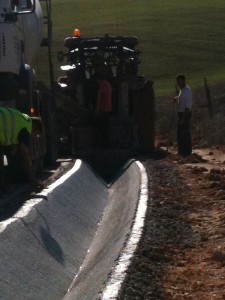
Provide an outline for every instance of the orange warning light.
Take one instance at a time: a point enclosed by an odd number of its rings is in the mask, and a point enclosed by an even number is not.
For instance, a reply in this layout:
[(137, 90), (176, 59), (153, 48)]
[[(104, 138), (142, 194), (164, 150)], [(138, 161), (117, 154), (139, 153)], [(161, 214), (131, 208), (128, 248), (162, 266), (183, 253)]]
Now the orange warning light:
[(35, 110), (32, 106), (30, 110), (32, 116), (35, 115)]
[(74, 29), (73, 32), (73, 36), (76, 37), (80, 37), (80, 29)]

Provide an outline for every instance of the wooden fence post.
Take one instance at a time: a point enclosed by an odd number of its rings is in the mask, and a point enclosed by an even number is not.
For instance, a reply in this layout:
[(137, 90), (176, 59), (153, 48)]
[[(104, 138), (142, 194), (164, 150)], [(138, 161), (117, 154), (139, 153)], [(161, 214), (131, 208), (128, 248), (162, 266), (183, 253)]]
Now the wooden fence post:
[(213, 110), (211, 98), (211, 94), (207, 83), (207, 79), (205, 77), (204, 79), (204, 83), (206, 95), (208, 106), (209, 115), (212, 119), (213, 117)]

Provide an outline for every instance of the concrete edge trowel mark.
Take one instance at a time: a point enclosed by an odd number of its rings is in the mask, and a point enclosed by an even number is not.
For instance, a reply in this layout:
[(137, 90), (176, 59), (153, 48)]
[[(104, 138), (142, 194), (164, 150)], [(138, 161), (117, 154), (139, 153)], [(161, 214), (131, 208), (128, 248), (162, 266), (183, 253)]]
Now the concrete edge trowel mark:
[(43, 201), (43, 196), (47, 196), (50, 193), (56, 188), (63, 183), (76, 172), (77, 172), (80, 167), (82, 163), (82, 161), (78, 159), (79, 160), (76, 160), (74, 165), (72, 169), (71, 169), (61, 177), (53, 183), (46, 188), (41, 191), (40, 193), (36, 194), (36, 198), (32, 199), (31, 199), (24, 204), (24, 205), (15, 215), (8, 219), (4, 221), (0, 222), (0, 233), (2, 233), (7, 227), (9, 225), (14, 222), (18, 220), (18, 218), (22, 218), (28, 215), (32, 208), (38, 204), (39, 203)]
[(114, 268), (106, 286), (102, 293), (101, 300), (114, 300), (118, 299), (120, 293), (122, 288), (122, 285), (126, 277), (126, 272), (130, 264), (135, 251), (142, 235), (147, 208), (149, 195), (148, 190), (148, 177), (144, 165), (139, 161), (134, 162), (137, 164), (141, 174), (141, 182), (139, 202), (135, 219), (131, 232), (130, 236), (125, 246), (123, 251), (120, 256), (117, 264)]

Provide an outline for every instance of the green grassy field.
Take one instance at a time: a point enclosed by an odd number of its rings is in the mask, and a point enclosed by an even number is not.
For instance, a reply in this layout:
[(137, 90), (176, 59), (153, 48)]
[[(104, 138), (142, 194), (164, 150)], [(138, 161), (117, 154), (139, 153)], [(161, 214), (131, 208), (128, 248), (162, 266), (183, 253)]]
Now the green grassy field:
[[(186, 1), (170, 0), (125, 0), (121, 1), (117, 0), (52, 0), (53, 30), (53, 58), (56, 78), (59, 74), (59, 65), (56, 60), (56, 54), (57, 50), (63, 50), (63, 41), (65, 37), (72, 35), (73, 28), (80, 28), (82, 36), (95, 35), (103, 35), (106, 33), (113, 35), (137, 35), (140, 41), (141, 58), (140, 73), (146, 74), (146, 77), (154, 80), (156, 95), (166, 95), (174, 92), (174, 77), (179, 73), (185, 73), (191, 86), (196, 87), (201, 86), (203, 82), (203, 78), (207, 77), (210, 84), (225, 81), (225, 9), (224, 0), (190, 0)], [(41, 67), (39, 66), (40, 76), (44, 76)]]

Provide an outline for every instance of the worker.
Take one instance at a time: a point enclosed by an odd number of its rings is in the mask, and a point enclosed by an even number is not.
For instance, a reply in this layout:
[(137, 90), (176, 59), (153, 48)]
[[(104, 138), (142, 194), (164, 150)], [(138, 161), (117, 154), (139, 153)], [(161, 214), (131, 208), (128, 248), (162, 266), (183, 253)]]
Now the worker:
[(0, 190), (4, 190), (5, 189), (4, 172), (4, 153), (3, 148), (0, 144)]
[(104, 74), (99, 72), (94, 73), (94, 78), (98, 85), (99, 85), (98, 90), (97, 100), (96, 111), (98, 119), (98, 145), (105, 147), (108, 147), (109, 143), (109, 135), (110, 119), (112, 111), (112, 87), (109, 81), (106, 80)]
[(22, 113), (16, 109), (0, 107), (0, 179), (0, 187), (4, 188), (5, 184), (4, 179), (4, 165), (3, 154), (5, 154), (8, 159), (9, 165), (13, 159), (11, 158), (16, 158), (19, 164), (20, 178), (23, 178), (27, 181), (33, 186), (38, 186), (42, 188), (44, 187), (44, 182), (36, 179), (33, 173), (32, 166), (32, 162), (29, 149), (31, 137), (36, 137), (42, 133), (42, 127), (41, 122), (39, 118), (32, 118), (27, 115)]
[(192, 151), (192, 145), (190, 128), (190, 124), (192, 113), (192, 92), (189, 86), (186, 85), (186, 80), (184, 75), (178, 75), (176, 78), (176, 82), (177, 86), (180, 90), (178, 95), (174, 99), (178, 104), (178, 117), (177, 134), (178, 154), (184, 157), (191, 155)]

